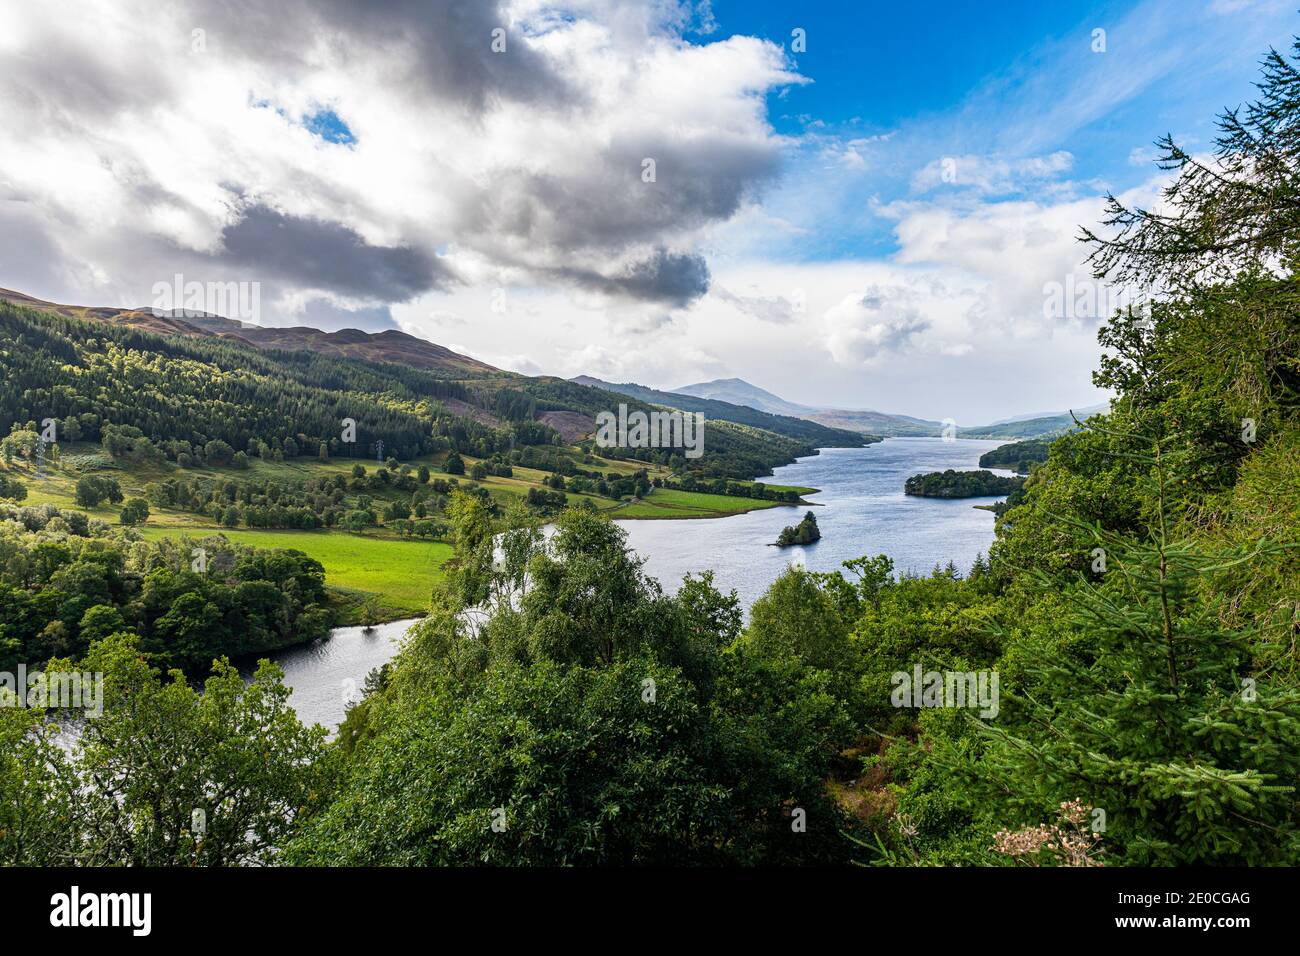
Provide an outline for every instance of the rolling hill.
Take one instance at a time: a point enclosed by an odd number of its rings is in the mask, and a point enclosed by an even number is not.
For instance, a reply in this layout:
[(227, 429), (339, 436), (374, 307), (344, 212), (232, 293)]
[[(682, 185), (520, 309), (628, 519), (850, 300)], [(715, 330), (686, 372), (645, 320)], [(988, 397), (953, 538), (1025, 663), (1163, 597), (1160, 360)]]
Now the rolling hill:
[(228, 319), (217, 315), (179, 310), (167, 311), (150, 308), (81, 307), (48, 302), (7, 289), (0, 289), (0, 301), (62, 316), (109, 323), (163, 335), (234, 338), (262, 349), (299, 350), (402, 365), (413, 368), (449, 373), (510, 375), (488, 364), (398, 330), (369, 333), (352, 328), (330, 333), (307, 327), (263, 327)]
[[(751, 479), (817, 452), (817, 446), (865, 444), (864, 436), (733, 406), (715, 408), (702, 457), (686, 459), (680, 447), (594, 449), (588, 441), (598, 414), (625, 402), (637, 410), (650, 412), (651, 406), (607, 390), (548, 376), (530, 377), (503, 371), (405, 333), (252, 328), (216, 315), (62, 305), (6, 291), (0, 298), (0, 417), (9, 422), (36, 422), (48, 417), (85, 420), (92, 435), (107, 425), (134, 429), (173, 460), (215, 440), (255, 458), (267, 449), (365, 458), (381, 447), (401, 461), (448, 450), (480, 458), (503, 457), (529, 445), (553, 458), (557, 447), (585, 443), (579, 454), (596, 454), (603, 460), (637, 462), (703, 478)], [(363, 438), (356, 444), (339, 444), (340, 421), (352, 419)]]
[(978, 427), (959, 429), (959, 435), (966, 438), (991, 439), (1005, 438), (1010, 439), (1028, 439), (1057, 436), (1077, 427), (1074, 418), (1083, 421), (1094, 414), (1106, 411), (1110, 406), (1104, 404), (1075, 410), (1073, 415), (1068, 411), (1035, 418), (1016, 419)]
[(774, 414), (796, 417), (819, 423), (829, 428), (889, 437), (908, 437), (937, 436), (943, 427), (941, 423), (907, 416), (864, 410), (811, 407), (791, 402), (739, 378), (728, 378), (693, 384), (674, 389), (673, 393), (723, 401), (746, 406)]
[(697, 397), (678, 392), (667, 392), (631, 383), (610, 383), (588, 376), (580, 376), (570, 381), (591, 387), (604, 389), (644, 402), (704, 414), (706, 421), (724, 421), (755, 427), (810, 443), (820, 447), (859, 447), (880, 439), (876, 436), (868, 435), (855, 430), (832, 428), (804, 418), (766, 412), (747, 405)]

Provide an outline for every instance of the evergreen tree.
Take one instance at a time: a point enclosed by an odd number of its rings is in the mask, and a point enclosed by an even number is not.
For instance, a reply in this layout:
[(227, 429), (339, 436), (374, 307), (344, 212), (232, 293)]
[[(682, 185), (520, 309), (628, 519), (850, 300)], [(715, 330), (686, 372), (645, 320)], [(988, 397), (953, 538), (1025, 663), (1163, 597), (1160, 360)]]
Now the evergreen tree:
[[(1003, 709), (1011, 722), (985, 725), (990, 746), (972, 769), (991, 788), (974, 791), (1018, 811), (1031, 825), (1053, 817), (1059, 808), (1080, 801), (1092, 814), (1091, 827), (1104, 838), (1106, 861), (1138, 865), (1243, 865), (1300, 863), (1300, 810), (1294, 784), (1300, 772), (1300, 691), (1252, 667), (1252, 650), (1260, 635), (1254, 626), (1229, 626), (1223, 595), (1204, 583), (1245, 568), (1270, 546), (1261, 543), (1235, 551), (1211, 551), (1170, 531), (1166, 466), (1159, 441), (1150, 453), (1131, 456), (1150, 467), (1155, 528), (1145, 540), (1088, 528), (1105, 562), (1098, 580), (1084, 576), (1069, 594), (1071, 643), (1031, 666), (1021, 693), (1005, 688)], [(1045, 594), (1060, 587), (1047, 575), (1038, 575), (1038, 586)]]

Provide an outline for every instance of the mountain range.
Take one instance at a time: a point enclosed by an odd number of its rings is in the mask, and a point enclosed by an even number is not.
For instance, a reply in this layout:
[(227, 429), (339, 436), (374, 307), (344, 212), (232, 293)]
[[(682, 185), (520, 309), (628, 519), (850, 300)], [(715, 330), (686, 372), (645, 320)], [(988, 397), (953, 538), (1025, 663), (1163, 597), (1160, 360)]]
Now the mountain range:
[[(139, 428), (152, 443), (187, 442), (194, 448), (219, 438), (236, 450), (257, 455), (262, 447), (320, 448), (340, 454), (332, 434), (346, 414), (359, 429), (403, 459), (449, 446), (464, 454), (485, 457), (524, 447), (541, 446), (532, 455), (555, 456), (552, 446), (585, 443), (595, 433), (598, 416), (623, 405), (648, 415), (658, 405), (552, 376), (528, 376), (505, 371), (405, 333), (258, 327), (204, 312), (61, 305), (4, 290), (0, 302), (0, 420), (18, 422), (85, 414), (96, 421)], [(675, 401), (704, 411), (709, 420), (708, 440), (699, 457), (688, 459), (671, 447), (632, 447), (607, 451), (613, 457), (662, 465), (673, 459), (682, 473), (709, 479), (752, 479), (827, 447), (860, 447), (880, 438), (742, 406), (678, 396)], [(110, 353), (126, 367), (111, 384), (91, 379), (105, 370)], [(583, 455), (606, 458), (593, 445), (584, 445)]]
[[(233, 339), (262, 350), (302, 351), (392, 364), (475, 379), (498, 377), (504, 380), (523, 377), (397, 329), (371, 333), (352, 328), (328, 333), (311, 327), (271, 327), (248, 324), (209, 313), (183, 310), (74, 306), (44, 301), (13, 290), (0, 289), (0, 301), (70, 317), (126, 326), (155, 334)], [(944, 422), (873, 410), (809, 406), (790, 401), (739, 378), (725, 378), (685, 385), (671, 390), (656, 389), (634, 383), (613, 383), (585, 375), (570, 380), (574, 383), (632, 397), (638, 401), (703, 413), (706, 418), (733, 422), (770, 431), (823, 447), (858, 445), (862, 437), (921, 437), (941, 435)], [(1074, 425), (1069, 411), (1031, 416), (1020, 416), (983, 426), (958, 428), (959, 436), (971, 438), (1034, 438), (1066, 431)], [(1079, 419), (1106, 408), (1102, 405), (1076, 410)], [(580, 423), (566, 422), (565, 432), (583, 430)]]
[[(629, 383), (610, 383), (588, 376), (581, 376), (574, 381), (638, 398), (642, 400), (697, 411), (691, 400), (719, 401), (751, 408), (774, 415), (805, 419), (831, 428), (887, 437), (932, 437), (942, 435), (944, 423), (910, 416), (863, 409), (846, 409), (810, 406), (792, 402), (739, 378), (728, 378), (696, 383), (665, 391)], [(966, 438), (1008, 439), (1031, 438), (1060, 433), (1075, 426), (1070, 411), (1023, 415), (982, 426), (959, 427), (956, 434)], [(1076, 410), (1075, 414), (1081, 420), (1108, 407), (1104, 404)]]

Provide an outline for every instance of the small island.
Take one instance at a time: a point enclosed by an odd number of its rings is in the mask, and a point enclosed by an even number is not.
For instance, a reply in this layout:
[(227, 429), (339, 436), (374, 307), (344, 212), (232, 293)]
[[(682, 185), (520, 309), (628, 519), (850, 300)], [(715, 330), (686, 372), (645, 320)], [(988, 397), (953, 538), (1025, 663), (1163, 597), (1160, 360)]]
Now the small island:
[(1022, 488), (1025, 478), (998, 476), (987, 470), (969, 471), (948, 470), (917, 475), (908, 478), (905, 483), (905, 495), (944, 498), (958, 498), (1008, 495)]
[(819, 540), (821, 536), (816, 519), (812, 511), (808, 511), (798, 525), (784, 528), (777, 539), (776, 546), (784, 548), (789, 546), (810, 544)]

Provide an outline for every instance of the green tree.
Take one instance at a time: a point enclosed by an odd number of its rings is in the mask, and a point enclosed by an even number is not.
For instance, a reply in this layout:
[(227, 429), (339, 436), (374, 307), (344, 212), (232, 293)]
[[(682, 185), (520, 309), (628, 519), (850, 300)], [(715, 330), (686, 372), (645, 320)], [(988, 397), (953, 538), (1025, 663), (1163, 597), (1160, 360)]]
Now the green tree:
[(81, 618), (78, 630), (81, 640), (87, 645), (95, 641), (101, 640), (113, 634), (126, 630), (125, 622), (120, 612), (115, 606), (102, 604), (89, 607)]
[(824, 591), (817, 577), (804, 569), (792, 566), (786, 569), (752, 607), (745, 640), (754, 652), (769, 659), (791, 658), (807, 666), (830, 671), (846, 671), (852, 667), (854, 655), (849, 626), (840, 615), (834, 599)]
[(231, 463), (235, 453), (233, 448), (226, 442), (220, 439), (214, 439), (204, 444), (204, 458), (209, 465), (215, 467), (221, 467)]
[[(103, 715), (86, 721), (69, 763), (59, 768), (76, 784), (71, 843), (49, 863), (71, 858), (83, 866), (253, 865), (270, 863), (304, 812), (309, 812), (323, 790), (320, 759), (325, 733), (321, 727), (303, 728), (288, 703), (289, 692), (278, 669), (263, 660), (251, 683), (246, 684), (235, 668), (219, 660), (200, 694), (175, 673), (166, 681), (142, 659), (131, 635), (118, 634), (95, 644), (77, 668), (104, 674)], [(72, 661), (52, 662), (52, 671), (73, 671)]]
[(78, 480), (75, 487), (75, 500), (78, 505), (88, 508), (95, 508), (102, 502), (106, 500), (114, 504), (122, 502), (123, 494), (119, 483), (117, 479), (105, 476), (89, 475)]
[(146, 499), (135, 497), (127, 500), (122, 508), (120, 516), (121, 524), (131, 526), (144, 523), (150, 517), (150, 510)]
[(846, 820), (827, 797), (823, 779), (832, 754), (825, 741), (846, 735), (846, 712), (820, 677), (792, 666), (724, 652), (740, 627), (735, 597), (717, 594), (708, 578), (687, 579), (679, 596), (666, 597), (626, 546), (624, 532), (605, 518), (586, 511), (564, 512), (549, 543), (528, 513), (515, 512), (498, 528), (478, 497), (457, 493), (449, 506), (456, 552), (443, 588), (372, 696), (350, 714), (342, 739), (351, 759), (346, 779), (329, 808), (309, 822), (287, 851), (291, 862), (339, 865), (506, 865), (827, 862), (842, 854)]
[[(1088, 638), (1069, 653), (1051, 655), (1029, 669), (1035, 687), (1050, 688), (1050, 699), (1024, 694), (1017, 701), (1024, 717), (1014, 727), (988, 726), (989, 747), (975, 769), (1034, 824), (1061, 804), (1076, 799), (1105, 812), (1107, 859), (1135, 865), (1294, 864), (1300, 857), (1300, 819), (1296, 807), (1294, 781), (1300, 773), (1300, 691), (1251, 668), (1251, 654), (1259, 629), (1228, 625), (1224, 596), (1201, 591), (1199, 580), (1246, 566), (1269, 547), (1262, 543), (1234, 552), (1214, 552), (1171, 533), (1164, 504), (1167, 490), (1159, 443), (1146, 463), (1155, 471), (1156, 527), (1145, 541), (1091, 529), (1096, 545), (1104, 550), (1108, 566), (1101, 582), (1083, 578), (1071, 593), (1071, 629)], [(1042, 576), (1038, 586), (1050, 590), (1058, 585)]]
[[(79, 852), (83, 837), (75, 821), (83, 805), (75, 785), (75, 777), (66, 752), (59, 744), (59, 726), (47, 720), (43, 710), (12, 705), (13, 700), (5, 700), (0, 708), (0, 866), (37, 866), (72, 865), (81, 861)], [(0, 699), (13, 693), (6, 688), (0, 688)]]

